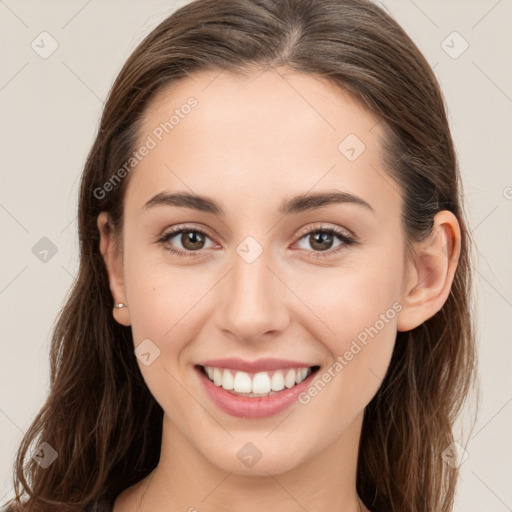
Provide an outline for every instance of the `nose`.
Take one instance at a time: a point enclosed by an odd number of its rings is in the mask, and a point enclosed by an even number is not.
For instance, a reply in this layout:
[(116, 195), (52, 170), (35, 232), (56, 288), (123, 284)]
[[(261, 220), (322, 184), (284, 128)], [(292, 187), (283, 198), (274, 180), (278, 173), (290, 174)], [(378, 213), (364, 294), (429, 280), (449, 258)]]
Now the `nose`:
[(216, 309), (217, 327), (227, 335), (231, 336), (245, 343), (257, 343), (274, 338), (285, 331), (290, 321), (290, 309), (287, 303), (293, 295), (275, 270), (270, 257), (268, 257), (269, 251), (264, 251), (252, 261), (237, 253), (233, 255), (233, 265), (221, 284), (218, 298), (219, 302)]

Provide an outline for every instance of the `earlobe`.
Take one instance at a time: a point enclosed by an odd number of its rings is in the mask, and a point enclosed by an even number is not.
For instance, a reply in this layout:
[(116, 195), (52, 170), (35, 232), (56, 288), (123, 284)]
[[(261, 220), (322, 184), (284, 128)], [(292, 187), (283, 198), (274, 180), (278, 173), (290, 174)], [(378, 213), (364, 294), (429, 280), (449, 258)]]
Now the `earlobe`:
[[(107, 212), (102, 212), (98, 215), (97, 224), (100, 235), (100, 249), (107, 271), (109, 281), (109, 285), (113, 299), (113, 315), (116, 321), (122, 325), (126, 326), (130, 326), (130, 318), (127, 303), (123, 272), (123, 267), (121, 251), (114, 236), (109, 217)], [(120, 303), (124, 307), (118, 307)]]
[(403, 307), (397, 318), (397, 327), (399, 331), (408, 331), (413, 329), (436, 314), (442, 307), (448, 298), (453, 281), (459, 257), (461, 240), (460, 227), (457, 219), (453, 213), (444, 210), (437, 213), (434, 219), (434, 225), (428, 239), (414, 244), (414, 261), (409, 262), (410, 267), (409, 278), (404, 289), (401, 303)]

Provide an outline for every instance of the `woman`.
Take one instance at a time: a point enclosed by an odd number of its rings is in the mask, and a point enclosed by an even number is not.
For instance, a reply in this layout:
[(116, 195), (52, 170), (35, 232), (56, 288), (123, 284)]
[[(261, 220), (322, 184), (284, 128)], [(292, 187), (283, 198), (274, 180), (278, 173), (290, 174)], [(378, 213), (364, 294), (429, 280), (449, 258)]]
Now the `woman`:
[(451, 430), (475, 376), (474, 332), (470, 312), (470, 239), (464, 215), (460, 179), (442, 95), (430, 67), (408, 36), (382, 9), (365, 0), (198, 0), (181, 8), (153, 30), (129, 58), (112, 88), (82, 178), (79, 205), (80, 266), (78, 278), (56, 326), (52, 345), (50, 394), (19, 448), (15, 478), (17, 498), (12, 510), (214, 511), (305, 510), (445, 512), (452, 510), (458, 474), (456, 464), (444, 462), (459, 446)]

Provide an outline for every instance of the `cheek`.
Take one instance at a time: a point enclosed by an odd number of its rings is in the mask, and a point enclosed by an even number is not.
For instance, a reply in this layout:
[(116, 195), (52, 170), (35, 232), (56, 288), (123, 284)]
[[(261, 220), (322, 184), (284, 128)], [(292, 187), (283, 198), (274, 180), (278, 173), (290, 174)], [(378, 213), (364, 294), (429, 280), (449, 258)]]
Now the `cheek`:
[(376, 324), (378, 331), (392, 330), (396, 323), (396, 316), (400, 294), (400, 285), (402, 277), (399, 259), (393, 264), (381, 258), (371, 262), (337, 268), (315, 270), (306, 277), (302, 276), (293, 286), (294, 290), (313, 313), (310, 325), (314, 327), (316, 337), (329, 347), (331, 353), (338, 355), (347, 349), (352, 339), (356, 339), (358, 335)]
[[(364, 262), (336, 269), (322, 269), (322, 273), (308, 276), (297, 289), (315, 315), (309, 325), (315, 337), (329, 353), (327, 365), (323, 370), (325, 390), (320, 385), (312, 391), (313, 395), (325, 393), (324, 398), (348, 410), (359, 411), (368, 403), (378, 390), (388, 368), (395, 342), (397, 316), (402, 307), (399, 301), (403, 269), (401, 258), (395, 253), (380, 251)], [(324, 414), (320, 407), (317, 414)]]
[(368, 404), (379, 390), (390, 363), (396, 339), (396, 317), (402, 306), (397, 299), (397, 281), (390, 280), (390, 274), (365, 271), (360, 274), (353, 272), (351, 276), (332, 281), (327, 288), (311, 297), (317, 303), (311, 307), (317, 310), (322, 319), (335, 333), (330, 332), (324, 327), (316, 328), (315, 335), (329, 352), (329, 359), (314, 382), (299, 398), (299, 402), (304, 405), (304, 420), (325, 426), (323, 433), (326, 439), (333, 439), (348, 427), (351, 422)]
[(135, 345), (147, 338), (151, 339), (161, 350), (179, 352), (180, 348), (179, 344), (181, 339), (187, 339), (183, 332), (192, 327), (189, 318), (188, 312), (192, 310), (204, 292), (190, 273), (177, 267), (173, 268), (161, 258), (157, 261), (141, 251), (134, 250), (125, 257), (125, 281), (127, 300), (130, 307), (130, 319)]
[(196, 337), (197, 322), (193, 322), (193, 311), (204, 291), (194, 284), (190, 274), (164, 263), (155, 261), (140, 252), (133, 251), (125, 259), (125, 272), (127, 300), (130, 307), (130, 317), (135, 349), (139, 346), (149, 347), (151, 361), (147, 366), (139, 356), (138, 364), (147, 386), (153, 396), (165, 411), (172, 411), (173, 421), (178, 424), (190, 415), (190, 397), (185, 390), (181, 365), (188, 342)]

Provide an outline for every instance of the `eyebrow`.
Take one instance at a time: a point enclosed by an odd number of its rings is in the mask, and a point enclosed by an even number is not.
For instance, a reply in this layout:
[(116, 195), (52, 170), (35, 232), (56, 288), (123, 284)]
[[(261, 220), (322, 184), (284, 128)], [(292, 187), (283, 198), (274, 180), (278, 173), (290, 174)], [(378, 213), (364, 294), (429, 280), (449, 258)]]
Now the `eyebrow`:
[[(279, 210), (281, 215), (288, 215), (316, 209), (333, 204), (354, 204), (362, 206), (374, 213), (374, 211), (370, 204), (358, 196), (345, 192), (335, 191), (337, 192), (322, 192), (299, 195), (283, 202)], [(174, 206), (188, 208), (207, 213), (223, 217), (225, 216), (225, 212), (219, 204), (212, 199), (204, 196), (183, 192), (177, 193), (159, 193), (150, 199), (144, 206), (145, 210), (159, 206)]]

